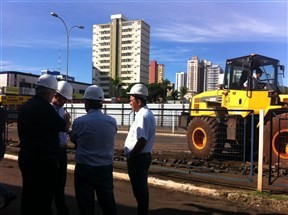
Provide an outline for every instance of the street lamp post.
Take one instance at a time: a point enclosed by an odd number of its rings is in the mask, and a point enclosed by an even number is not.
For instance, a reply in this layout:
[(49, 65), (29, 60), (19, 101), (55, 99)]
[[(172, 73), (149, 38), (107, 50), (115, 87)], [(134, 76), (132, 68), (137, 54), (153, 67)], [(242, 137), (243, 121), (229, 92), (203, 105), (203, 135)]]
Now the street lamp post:
[(74, 28), (84, 29), (84, 26), (78, 25), (76, 25), (72, 26), (68, 31), (68, 28), (64, 20), (54, 12), (51, 12), (51, 16), (53, 16), (60, 19), (63, 23), (65, 27), (67, 40), (66, 53), (66, 82), (68, 79), (68, 69), (69, 63), (68, 65), (69, 59), (69, 41), (71, 30)]

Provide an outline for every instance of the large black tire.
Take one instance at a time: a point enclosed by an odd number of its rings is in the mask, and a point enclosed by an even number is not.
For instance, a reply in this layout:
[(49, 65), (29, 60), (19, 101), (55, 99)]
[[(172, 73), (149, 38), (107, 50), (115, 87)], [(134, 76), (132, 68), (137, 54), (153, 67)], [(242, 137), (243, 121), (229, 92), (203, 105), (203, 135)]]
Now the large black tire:
[(223, 144), (220, 143), (223, 141), (220, 141), (219, 137), (221, 133), (220, 131), (220, 127), (215, 118), (205, 117), (196, 117), (194, 118), (193, 118), (189, 125), (187, 135), (187, 139), (189, 148), (191, 152), (195, 158), (199, 158), (206, 159), (211, 158), (217, 154), (222, 152)]
[[(288, 113), (284, 113), (272, 118), (272, 134), (271, 134), (271, 128), (270, 130), (271, 125), (271, 121), (267, 122), (264, 128), (264, 159), (267, 163), (268, 162), (270, 161), (270, 149), (272, 150), (271, 161), (272, 166), (273, 165), (278, 162), (278, 158), (279, 156), (279, 161), (283, 166), (288, 167)], [(270, 140), (271, 136), (272, 135), (272, 139), (271, 146), (270, 145)]]

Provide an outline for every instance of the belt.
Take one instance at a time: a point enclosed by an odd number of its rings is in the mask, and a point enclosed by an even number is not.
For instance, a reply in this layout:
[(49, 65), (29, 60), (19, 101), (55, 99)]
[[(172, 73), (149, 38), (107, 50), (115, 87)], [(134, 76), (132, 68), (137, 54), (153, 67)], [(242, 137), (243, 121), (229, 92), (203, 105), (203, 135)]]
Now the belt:
[[(144, 157), (147, 156), (151, 156), (151, 152), (145, 152), (143, 153), (139, 153), (133, 156), (133, 158), (139, 157), (143, 157), (144, 155)], [(128, 154), (127, 158), (130, 159), (131, 158), (129, 154)]]

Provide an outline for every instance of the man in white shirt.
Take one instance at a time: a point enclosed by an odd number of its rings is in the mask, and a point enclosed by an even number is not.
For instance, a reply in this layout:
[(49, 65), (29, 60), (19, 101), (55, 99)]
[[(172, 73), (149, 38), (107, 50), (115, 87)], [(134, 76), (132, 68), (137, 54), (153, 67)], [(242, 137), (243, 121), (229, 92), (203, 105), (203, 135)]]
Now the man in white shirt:
[(134, 195), (138, 203), (137, 212), (138, 215), (147, 215), (149, 208), (149, 200), (148, 177), (148, 171), (152, 160), (151, 153), (154, 144), (156, 127), (155, 120), (154, 116), (151, 110), (146, 105), (148, 94), (148, 90), (146, 86), (142, 84), (135, 84), (131, 89), (129, 93), (130, 97), (130, 104), (132, 108), (132, 111), (136, 112), (135, 119), (130, 128), (129, 132), (125, 141), (125, 146), (124, 151), (127, 158), (127, 164), (128, 172), (132, 187)]
[[(58, 158), (59, 166), (59, 178), (55, 193), (55, 205), (57, 210), (57, 214), (60, 215), (69, 215), (68, 208), (66, 205), (65, 198), (65, 189), (67, 174), (67, 148), (68, 136), (67, 132), (59, 132), (60, 153), (59, 154)], [(66, 111), (63, 106), (67, 101), (68, 100), (72, 100), (72, 96), (73, 90), (72, 85), (65, 81), (59, 81), (58, 84), (57, 91), (54, 97), (53, 98), (51, 103), (59, 115), (63, 118)]]
[[(260, 77), (262, 76), (263, 72), (259, 67), (254, 70), (256, 70), (254, 74), (253, 72), (252, 81), (252, 88), (255, 89), (260, 89), (263, 88), (258, 86), (258, 82), (260, 82)], [(248, 80), (242, 85), (246, 88), (248, 85)]]

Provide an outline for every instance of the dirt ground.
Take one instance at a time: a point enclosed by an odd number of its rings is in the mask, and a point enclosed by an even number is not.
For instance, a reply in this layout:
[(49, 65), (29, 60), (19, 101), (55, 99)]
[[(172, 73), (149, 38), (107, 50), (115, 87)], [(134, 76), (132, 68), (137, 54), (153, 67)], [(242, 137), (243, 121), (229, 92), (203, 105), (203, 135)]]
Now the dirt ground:
[[(249, 193), (209, 189), (199, 188), (199, 190), (191, 189), (191, 185), (180, 185), (175, 182), (169, 181), (162, 182), (157, 179), (154, 183), (150, 178), (150, 215), (190, 215), (194, 214), (203, 215), (228, 215), (232, 214), (251, 215), (273, 215), (288, 214), (287, 208), (288, 208), (287, 200), (283, 201), (274, 201), (269, 198), (265, 198)], [(21, 175), (16, 160), (7, 159), (7, 155), (0, 165), (1, 170), (0, 177), (0, 181), (6, 185), (18, 195), (18, 198), (5, 209), (0, 211), (0, 214), (11, 215), (15, 215), (20, 214), (21, 184)], [(129, 181), (123, 176), (121, 180), (118, 174), (114, 181), (114, 191), (119, 215), (136, 215), (136, 203), (134, 199)], [(69, 170), (68, 179), (66, 186), (67, 203), (70, 211), (70, 215), (76, 215), (78, 212), (74, 190), (73, 171)], [(95, 214), (101, 214), (96, 200)]]
[[(288, 196), (284, 195), (273, 195), (256, 193), (255, 191), (251, 191), (227, 188), (218, 186), (214, 187), (210, 185), (198, 185), (194, 186), (190, 184), (185, 184), (175, 179), (160, 180), (160, 174), (157, 179), (157, 175), (153, 175), (153, 178), (149, 179), (152, 188), (153, 186), (151, 203), (153, 215), (178, 214), (230, 214), (288, 214)], [(0, 182), (5, 183), (20, 194), (21, 188), (21, 178), (19, 170), (17, 166), (17, 162), (10, 161), (0, 162)], [(135, 209), (135, 201), (131, 194), (132, 193), (127, 176), (119, 176), (115, 185), (115, 190), (121, 205), (129, 205), (130, 210), (127, 211), (123, 210), (120, 214), (127, 215), (131, 214), (135, 215), (135, 210), (133, 214), (131, 207)], [(70, 172), (67, 187), (67, 193), (71, 202), (71, 207), (77, 211), (75, 203), (72, 203), (75, 199), (73, 187), (73, 172)], [(16, 129), (9, 129), (14, 132), (9, 134), (10, 143), (17, 145), (18, 139)], [(14, 211), (10, 208), (0, 212), (0, 214), (18, 214), (16, 213), (6, 211)], [(19, 207), (20, 202), (19, 197), (16, 201), (16, 207)], [(127, 196), (127, 189), (130, 194), (131, 195)], [(9, 125), (15, 128), (17, 125)], [(162, 208), (169, 208), (167, 211)], [(15, 151), (11, 150), (15, 155)]]

